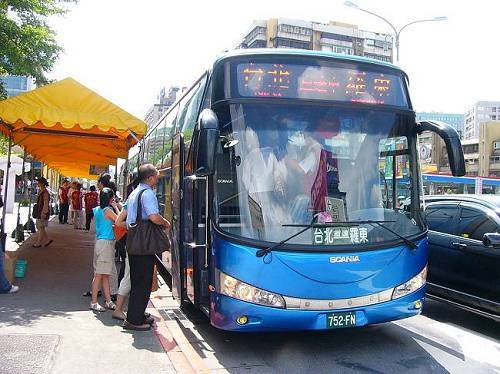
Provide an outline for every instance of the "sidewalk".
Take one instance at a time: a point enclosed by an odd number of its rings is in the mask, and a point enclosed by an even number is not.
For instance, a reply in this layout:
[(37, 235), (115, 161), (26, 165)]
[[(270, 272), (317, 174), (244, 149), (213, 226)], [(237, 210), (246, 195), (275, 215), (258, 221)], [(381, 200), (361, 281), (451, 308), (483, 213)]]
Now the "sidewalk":
[(26, 277), (15, 281), (21, 288), (19, 293), (11, 295), (0, 295), (0, 373), (129, 373), (133, 374), (152, 373), (159, 374), (176, 372), (153, 331), (132, 333), (122, 329), (119, 321), (112, 320), (110, 311), (96, 315), (88, 309), (90, 300), (81, 294), (90, 287), (93, 249), (93, 234), (75, 230), (69, 225), (59, 225), (55, 216), (50, 223), (48, 233), (54, 240), (51, 246), (36, 249), (31, 247), (32, 239), (28, 239), (21, 247), (20, 257), (28, 261)]

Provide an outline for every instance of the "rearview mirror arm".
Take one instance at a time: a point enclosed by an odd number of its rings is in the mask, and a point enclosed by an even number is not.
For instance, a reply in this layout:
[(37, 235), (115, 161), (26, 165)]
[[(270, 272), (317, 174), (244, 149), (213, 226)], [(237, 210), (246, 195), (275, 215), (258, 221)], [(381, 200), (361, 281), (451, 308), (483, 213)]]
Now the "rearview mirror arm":
[(454, 176), (464, 176), (466, 172), (464, 156), (459, 135), (454, 128), (446, 123), (439, 121), (421, 121), (417, 123), (417, 132), (420, 134), (425, 131), (430, 131), (435, 133), (442, 138), (446, 146), (451, 171)]

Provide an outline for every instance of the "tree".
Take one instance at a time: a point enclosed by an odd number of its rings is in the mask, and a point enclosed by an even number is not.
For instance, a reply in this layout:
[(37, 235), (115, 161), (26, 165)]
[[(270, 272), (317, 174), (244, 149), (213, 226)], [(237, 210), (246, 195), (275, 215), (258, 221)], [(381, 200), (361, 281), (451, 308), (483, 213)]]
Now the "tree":
[[(56, 34), (46, 22), (49, 16), (66, 14), (67, 10), (61, 3), (72, 1), (49, 0), (0, 0), (0, 76), (9, 75), (21, 75), (33, 77), (37, 85), (43, 85), (49, 82), (45, 74), (51, 71), (62, 49), (57, 43), (55, 38)], [(6, 92), (0, 79), (0, 100), (6, 97)]]

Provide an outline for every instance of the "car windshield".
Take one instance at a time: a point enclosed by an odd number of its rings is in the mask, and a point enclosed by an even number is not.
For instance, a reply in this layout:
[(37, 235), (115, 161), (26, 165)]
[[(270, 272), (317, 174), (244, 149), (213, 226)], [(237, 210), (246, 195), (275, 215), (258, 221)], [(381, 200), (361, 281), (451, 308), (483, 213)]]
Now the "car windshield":
[(356, 225), (340, 223), (347, 221), (379, 220), (392, 230), (406, 237), (418, 234), (423, 230), (418, 208), (413, 210), (412, 199), (418, 201), (416, 182), (412, 177), (411, 142), (415, 141), (411, 129), (411, 120), (406, 115), (378, 110), (343, 109), (313, 105), (257, 104), (227, 104), (218, 110), (222, 138), (217, 157), (216, 196), (217, 223), (220, 228), (230, 234), (260, 241), (279, 242), (298, 232), (301, 228), (286, 225), (307, 225), (313, 223), (327, 223), (321, 227), (314, 227), (288, 242), (292, 244), (328, 246), (343, 245), (359, 245), (398, 240), (394, 234), (378, 225), (366, 223)]

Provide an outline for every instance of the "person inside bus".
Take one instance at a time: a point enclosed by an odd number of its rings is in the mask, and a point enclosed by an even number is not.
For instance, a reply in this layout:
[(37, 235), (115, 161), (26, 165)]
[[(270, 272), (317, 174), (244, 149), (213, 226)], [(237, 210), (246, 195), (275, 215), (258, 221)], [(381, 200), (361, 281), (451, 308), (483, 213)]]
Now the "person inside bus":
[[(379, 164), (380, 160), (380, 143), (386, 140), (387, 134), (383, 133), (377, 134), (374, 129), (378, 128), (382, 128), (380, 122), (390, 120), (379, 114), (367, 117), (359, 124), (358, 134), (367, 134), (364, 138), (355, 156), (351, 161), (353, 167), (346, 167), (341, 170), (340, 177), (341, 186), (348, 192), (346, 198), (349, 209), (352, 213), (351, 218), (354, 220), (364, 220), (369, 219), (380, 220), (384, 220), (384, 212), (382, 208), (384, 207), (382, 190), (383, 176), (381, 172)], [(350, 183), (350, 181), (356, 181), (356, 183)]]
[(274, 129), (261, 131), (259, 135), (251, 127), (247, 127), (245, 131), (245, 142), (247, 154), (243, 158), (241, 177), (243, 184), (249, 195), (259, 206), (262, 211), (262, 217), (266, 231), (266, 235), (272, 235), (273, 226), (282, 229), (278, 223), (286, 222), (281, 201), (284, 195), (284, 181), (286, 178), (286, 169), (283, 163), (278, 162), (278, 157), (283, 157), (278, 153), (279, 135), (279, 131)]
[[(324, 146), (322, 144), (324, 141), (321, 131), (335, 127), (338, 132), (338, 121), (328, 112), (325, 113), (317, 120), (313, 119), (304, 130), (293, 133), (289, 140), (288, 150), (285, 162), (291, 175), (291, 180), (294, 180), (294, 191), (290, 195), (292, 201), (290, 212), (294, 223), (311, 223), (315, 213), (315, 209), (311, 200), (313, 188), (318, 177), (320, 161)], [(326, 176), (326, 167), (324, 172)]]

